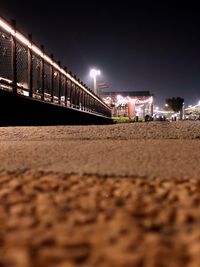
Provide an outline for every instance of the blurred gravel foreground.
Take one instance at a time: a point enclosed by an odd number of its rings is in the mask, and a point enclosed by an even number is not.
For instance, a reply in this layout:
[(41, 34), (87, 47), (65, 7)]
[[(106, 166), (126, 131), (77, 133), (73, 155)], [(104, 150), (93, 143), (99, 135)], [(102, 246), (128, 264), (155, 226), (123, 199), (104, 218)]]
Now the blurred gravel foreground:
[(184, 121), (182, 122), (160, 122), (121, 124), (105, 126), (8, 127), (0, 127), (0, 267), (143, 267), (200, 267), (200, 128), (200, 122)]

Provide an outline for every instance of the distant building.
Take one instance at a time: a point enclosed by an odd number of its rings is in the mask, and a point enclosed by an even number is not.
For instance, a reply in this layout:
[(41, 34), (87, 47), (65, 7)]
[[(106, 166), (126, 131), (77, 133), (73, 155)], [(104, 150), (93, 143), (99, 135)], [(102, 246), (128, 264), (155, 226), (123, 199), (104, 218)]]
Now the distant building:
[(120, 92), (103, 92), (101, 96), (104, 102), (110, 106), (111, 106), (112, 110), (112, 115), (113, 117), (118, 116), (122, 116), (133, 117), (137, 116), (140, 117), (144, 117), (147, 115), (152, 116), (153, 114), (153, 94), (152, 94), (148, 91), (122, 91)]

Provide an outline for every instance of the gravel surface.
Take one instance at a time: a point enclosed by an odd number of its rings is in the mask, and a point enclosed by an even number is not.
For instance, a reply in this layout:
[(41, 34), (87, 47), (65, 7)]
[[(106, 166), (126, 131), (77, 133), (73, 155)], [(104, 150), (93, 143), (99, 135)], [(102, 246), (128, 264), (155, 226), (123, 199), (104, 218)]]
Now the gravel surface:
[(14, 141), (22, 141), (60, 140), (111, 140), (131, 140), (140, 139), (144, 140), (149, 139), (190, 139), (200, 139), (200, 121), (186, 121), (170, 122), (166, 121), (166, 122), (133, 123), (99, 126), (59, 126), (37, 127), (0, 127), (0, 141), (7, 141), (5, 140)]
[(152, 178), (147, 179), (137, 178), (98, 177), (94, 176), (58, 175), (39, 173), (24, 173), (23, 175), (17, 176), (0, 175), (0, 196), (1, 200), (0, 215), (1, 226), (0, 231), (1, 248), (0, 253), (0, 266), (31, 267), (56, 266), (54, 267), (91, 266), (102, 267), (106, 266), (121, 267), (131, 267), (135, 266), (152, 267), (162, 266), (179, 267), (185, 266), (192, 267), (199, 267), (200, 259), (200, 180), (194, 179), (189, 180)]
[(199, 157), (200, 145), (200, 122), (166, 122), (122, 124), (106, 126), (68, 126), (46, 127), (0, 127), (0, 262), (0, 267), (105, 267), (200, 267), (200, 161)]
[(167, 122), (143, 123), (121, 124), (106, 126), (68, 126), (46, 127), (14, 127), (0, 128), (0, 142), (1, 146), (0, 155), (0, 171), (5, 171), (22, 172), (27, 170), (60, 172), (68, 174), (76, 173), (82, 175), (88, 174), (99, 175), (130, 176), (143, 176), (152, 177), (156, 176), (169, 177), (175, 176), (187, 178), (200, 176), (199, 160), (200, 142), (200, 122), (195, 122), (188, 121), (184, 122)]

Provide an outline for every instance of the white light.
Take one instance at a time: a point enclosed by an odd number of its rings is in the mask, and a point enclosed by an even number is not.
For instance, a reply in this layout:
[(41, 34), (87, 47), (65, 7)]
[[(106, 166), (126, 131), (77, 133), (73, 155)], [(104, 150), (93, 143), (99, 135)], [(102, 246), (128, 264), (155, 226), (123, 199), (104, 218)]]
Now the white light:
[(153, 100), (153, 97), (149, 97), (151, 98), (144, 99), (146, 100), (136, 99), (136, 104), (144, 104), (149, 103), (147, 104), (152, 104)]
[(43, 53), (39, 48), (34, 45), (31, 46), (32, 51), (41, 57), (43, 57)]
[(57, 65), (54, 61), (52, 65), (55, 66), (53, 67), (60, 71), (61, 69), (58, 64)]
[(13, 35), (14, 35), (14, 31), (10, 25), (9, 25), (0, 18), (0, 26), (5, 30)]
[(154, 108), (157, 110), (159, 110), (159, 107)]
[(93, 79), (93, 84), (94, 88), (93, 86), (94, 94), (98, 94), (98, 91), (96, 78), (99, 74), (100, 76), (100, 70), (92, 69), (90, 71), (90, 75)]
[(117, 95), (116, 100), (116, 105), (118, 106), (127, 104), (128, 101), (127, 101), (126, 97), (120, 96), (122, 95)]
[(28, 84), (26, 83), (17, 83), (17, 86), (27, 89), (28, 89)]
[(27, 96), (29, 96), (29, 92), (22, 90), (22, 95)]
[(52, 64), (52, 59), (46, 55), (44, 53), (44, 60), (51, 64)]
[(62, 74), (66, 75), (66, 71), (63, 69), (60, 70)]
[(6, 81), (4, 82), (12, 83), (12, 80), (7, 79), (2, 77), (0, 77), (0, 81)]
[[(152, 104), (153, 99), (154, 98), (150, 97), (144, 100), (139, 99), (135, 97), (125, 96), (124, 98), (122, 95), (118, 94), (116, 97), (115, 103), (116, 107), (121, 106), (122, 106), (126, 105), (130, 103), (136, 105)], [(104, 99), (104, 103), (105, 101), (106, 103), (111, 101), (109, 97), (109, 99), (108, 101), (105, 97)]]
[(92, 69), (90, 71), (90, 76), (93, 78), (101, 74), (100, 70)]
[(24, 45), (29, 46), (31, 45), (28, 39), (23, 36), (23, 35), (18, 32), (17, 31), (15, 35), (18, 40), (24, 44)]

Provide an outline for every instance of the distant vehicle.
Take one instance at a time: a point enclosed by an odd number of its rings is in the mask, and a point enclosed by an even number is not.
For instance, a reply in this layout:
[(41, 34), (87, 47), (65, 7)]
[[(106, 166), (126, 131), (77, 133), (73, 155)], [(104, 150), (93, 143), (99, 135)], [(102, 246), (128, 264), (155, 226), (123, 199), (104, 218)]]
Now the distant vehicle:
[(165, 115), (158, 114), (154, 114), (153, 116), (153, 120), (156, 121), (166, 121), (167, 120)]

